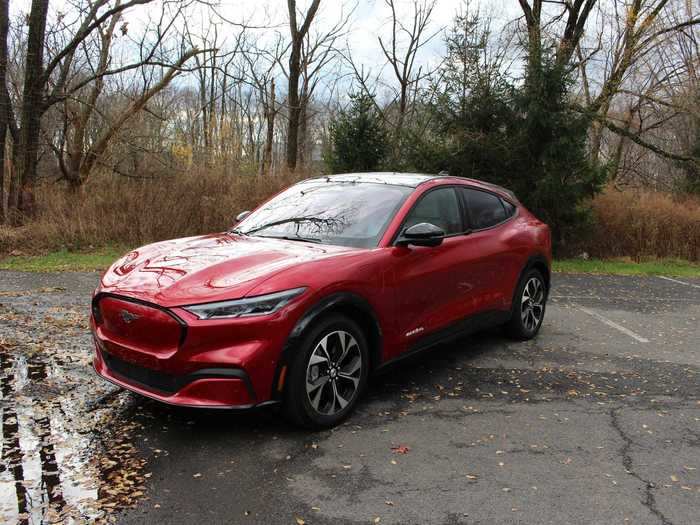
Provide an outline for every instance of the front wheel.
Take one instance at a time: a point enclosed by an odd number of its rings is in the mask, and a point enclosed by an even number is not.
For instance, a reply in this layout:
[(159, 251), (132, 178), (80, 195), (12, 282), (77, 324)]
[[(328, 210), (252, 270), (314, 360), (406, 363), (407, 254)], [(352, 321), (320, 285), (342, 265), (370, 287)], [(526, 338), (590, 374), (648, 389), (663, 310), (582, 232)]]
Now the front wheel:
[(368, 348), (363, 331), (353, 320), (341, 315), (332, 315), (322, 320), (305, 336), (292, 361), (284, 401), (286, 414), (293, 423), (309, 428), (320, 429), (335, 426), (350, 414), (367, 383), (368, 369)]
[(539, 270), (533, 269), (525, 273), (518, 286), (513, 302), (511, 318), (506, 327), (507, 333), (515, 339), (526, 340), (534, 338), (539, 331), (544, 318), (546, 302), (548, 293), (546, 282)]

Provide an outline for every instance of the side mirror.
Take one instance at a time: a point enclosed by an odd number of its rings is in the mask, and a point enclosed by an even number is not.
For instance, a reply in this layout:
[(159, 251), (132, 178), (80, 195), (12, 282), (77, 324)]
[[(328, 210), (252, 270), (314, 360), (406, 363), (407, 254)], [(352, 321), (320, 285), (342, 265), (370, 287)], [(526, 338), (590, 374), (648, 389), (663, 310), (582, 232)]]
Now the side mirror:
[(419, 223), (406, 229), (397, 241), (397, 245), (402, 246), (406, 246), (410, 245), (435, 247), (441, 244), (445, 236), (445, 232), (436, 225), (429, 223)]
[(235, 219), (236, 221), (236, 223), (238, 223), (242, 221), (251, 214), (251, 211), (243, 211), (237, 215)]

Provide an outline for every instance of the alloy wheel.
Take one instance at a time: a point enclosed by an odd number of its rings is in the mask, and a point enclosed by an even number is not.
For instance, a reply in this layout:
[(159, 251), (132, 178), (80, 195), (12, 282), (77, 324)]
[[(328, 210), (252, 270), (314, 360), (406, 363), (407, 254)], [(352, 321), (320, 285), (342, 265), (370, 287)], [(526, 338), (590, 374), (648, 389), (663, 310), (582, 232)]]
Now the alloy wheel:
[(531, 332), (537, 328), (542, 318), (544, 310), (545, 292), (544, 285), (540, 279), (536, 277), (531, 277), (527, 282), (523, 290), (521, 302), (521, 318), (524, 328)]
[(338, 330), (327, 334), (318, 342), (310, 356), (307, 366), (306, 375), (306, 393), (312, 408), (317, 412), (324, 415), (334, 415), (341, 411), (351, 402), (357, 394), (362, 370), (362, 354), (356, 339), (346, 331)]

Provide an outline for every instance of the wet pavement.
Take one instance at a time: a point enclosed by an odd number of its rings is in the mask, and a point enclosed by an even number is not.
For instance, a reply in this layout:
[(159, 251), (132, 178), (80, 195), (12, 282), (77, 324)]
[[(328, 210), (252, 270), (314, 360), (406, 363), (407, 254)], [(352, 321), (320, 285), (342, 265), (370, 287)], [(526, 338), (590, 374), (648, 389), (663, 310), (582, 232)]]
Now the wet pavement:
[(29, 274), (0, 271), (0, 386), (2, 393), (2, 463), (0, 467), (0, 522), (33, 523), (81, 522), (104, 519), (127, 523), (394, 523), (409, 524), (584, 523), (697, 524), (700, 503), (700, 280), (570, 275), (556, 275), (543, 330), (535, 342), (513, 343), (494, 330), (432, 350), (376, 379), (356, 412), (344, 425), (332, 431), (309, 433), (291, 428), (273, 411), (241, 415), (170, 408), (118, 390), (94, 377), (89, 367), (91, 348), (85, 320), (90, 293), (98, 278), (95, 274)]

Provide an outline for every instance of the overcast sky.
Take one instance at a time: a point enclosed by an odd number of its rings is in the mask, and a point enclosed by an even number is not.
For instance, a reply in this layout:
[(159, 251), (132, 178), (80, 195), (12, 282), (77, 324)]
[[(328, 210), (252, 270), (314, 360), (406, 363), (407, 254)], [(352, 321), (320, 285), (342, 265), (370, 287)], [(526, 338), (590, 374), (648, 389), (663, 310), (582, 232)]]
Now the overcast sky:
[[(347, 43), (354, 57), (369, 66), (384, 63), (377, 40), (380, 35), (386, 40), (390, 34), (390, 11), (383, 0), (358, 0), (354, 1), (330, 0), (322, 0), (316, 25), (320, 30), (322, 26), (331, 26), (342, 17), (344, 12), (356, 5), (352, 19), (351, 30), (347, 37)], [(221, 0), (220, 5), (221, 13), (228, 18), (237, 19), (252, 17), (261, 21), (269, 17), (276, 23), (283, 25), (287, 22), (287, 2), (283, 0)], [(519, 10), (516, 0), (471, 0), (471, 5), (488, 12), (494, 19), (494, 24), (502, 24), (518, 16)], [(437, 0), (431, 19), (431, 33), (451, 24), (457, 11), (467, 3), (463, 0)], [(398, 15), (408, 23), (413, 12), (413, 0), (396, 0)], [(424, 51), (421, 58), (429, 60), (442, 53), (442, 39), (439, 35)], [(305, 12), (311, 0), (298, 0), (298, 7)]]
[[(352, 18), (351, 30), (346, 39), (354, 56), (369, 65), (383, 62), (377, 40), (380, 35), (388, 39), (390, 32), (390, 11), (383, 0), (321, 0), (319, 13), (314, 23), (319, 30), (324, 26), (331, 27), (350, 9), (355, 6)], [(233, 21), (246, 21), (259, 25), (275, 25), (287, 34), (287, 0), (209, 0), (221, 15)], [(431, 19), (431, 28), (433, 32), (450, 25), (459, 9), (468, 4), (490, 14), (496, 26), (512, 20), (520, 14), (516, 0), (437, 0)], [(133, 28), (148, 17), (158, 19), (162, 6), (161, 0), (157, 0), (151, 4), (130, 9), (125, 16)], [(399, 17), (407, 22), (411, 20), (413, 0), (395, 0)], [(70, 5), (81, 0), (50, 0), (50, 9), (52, 16), (57, 12), (71, 12)], [(27, 14), (31, 4), (31, 0), (20, 0), (9, 3), (14, 14)], [(431, 45), (423, 51), (423, 59), (442, 51), (442, 39), (437, 37)], [(199, 18), (204, 24), (208, 23), (212, 12), (202, 6), (192, 11), (192, 19)], [(312, 0), (297, 0), (299, 10), (305, 12)]]
[[(384, 0), (321, 0), (320, 9), (311, 30), (320, 32), (336, 24), (354, 7), (348, 34), (336, 45), (345, 51), (349, 50), (355, 62), (376, 73), (387, 63), (381, 52), (378, 41), (380, 35), (386, 43), (391, 36), (390, 11)], [(213, 2), (214, 10), (228, 20), (273, 28), (258, 30), (259, 39), (274, 38), (274, 32), (278, 31), (289, 38), (287, 0), (221, 0)], [(494, 30), (516, 18), (521, 14), (516, 0), (437, 0), (427, 34), (433, 34), (451, 25), (456, 13), (467, 5), (489, 15), (493, 20)], [(158, 21), (164, 0), (157, 0), (151, 4), (134, 7), (125, 13), (124, 20), (128, 22), (131, 35), (137, 35), (140, 27), (149, 19)], [(238, 30), (222, 21), (208, 7), (198, 6), (189, 10), (188, 21), (193, 32), (204, 32), (212, 22), (218, 22), (220, 38), (230, 26), (232, 34)], [(436, 65), (444, 53), (443, 34), (439, 34), (420, 52), (416, 65)], [(57, 13), (62, 12), (70, 19), (70, 13), (78, 12), (69, 6), (84, 0), (50, 0), (50, 17), (54, 19)], [(413, 13), (413, 0), (395, 0), (399, 18), (409, 24)], [(23, 15), (29, 12), (31, 0), (11, 1), (11, 9), (14, 15)], [(312, 0), (297, 0), (299, 10), (305, 14)], [(382, 76), (385, 80), (390, 73), (386, 68)]]

